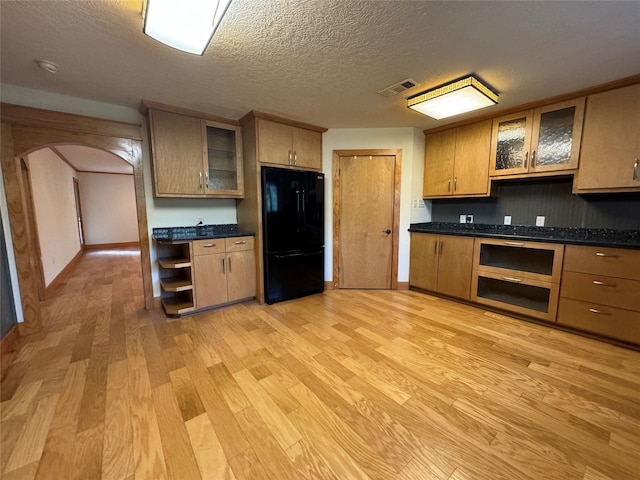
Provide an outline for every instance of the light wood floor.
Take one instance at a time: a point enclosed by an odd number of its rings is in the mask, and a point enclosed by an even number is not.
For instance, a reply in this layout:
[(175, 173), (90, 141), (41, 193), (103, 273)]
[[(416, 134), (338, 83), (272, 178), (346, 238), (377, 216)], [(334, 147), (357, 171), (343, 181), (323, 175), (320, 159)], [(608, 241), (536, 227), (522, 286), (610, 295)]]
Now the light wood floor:
[(72, 277), (58, 289), (58, 297), (45, 303), (46, 331), (25, 339), (12, 364), (2, 372), (0, 476), (5, 480), (55, 479), (265, 479), (544, 480), (623, 480), (640, 478), (640, 353), (414, 292), (337, 290), (268, 307), (247, 303), (177, 320), (144, 311), (138, 256), (129, 251), (121, 255), (85, 254)]

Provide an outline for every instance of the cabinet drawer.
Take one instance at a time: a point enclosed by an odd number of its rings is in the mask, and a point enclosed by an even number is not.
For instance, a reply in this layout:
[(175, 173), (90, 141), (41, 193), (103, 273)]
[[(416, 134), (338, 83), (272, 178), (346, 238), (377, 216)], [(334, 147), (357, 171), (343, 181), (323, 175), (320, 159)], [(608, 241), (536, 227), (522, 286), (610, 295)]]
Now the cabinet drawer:
[(567, 245), (565, 251), (564, 270), (576, 272), (589, 273), (596, 275), (605, 275), (611, 277), (618, 277), (636, 280), (640, 280), (640, 250), (634, 250), (613, 248)]
[(230, 252), (250, 250), (254, 249), (254, 236), (245, 236), (243, 237), (233, 237), (225, 239), (226, 252)]
[(220, 238), (218, 239), (196, 240), (192, 242), (193, 255), (197, 256), (202, 255), (220, 253), (225, 253), (225, 238)]
[(640, 311), (640, 281), (581, 273), (571, 272), (568, 271), (564, 273), (561, 286), (561, 296), (564, 297), (605, 305), (615, 306), (619, 308), (631, 310)]
[(602, 305), (565, 298), (560, 298), (557, 321), (562, 324), (626, 341), (640, 344), (640, 312), (635, 312)]

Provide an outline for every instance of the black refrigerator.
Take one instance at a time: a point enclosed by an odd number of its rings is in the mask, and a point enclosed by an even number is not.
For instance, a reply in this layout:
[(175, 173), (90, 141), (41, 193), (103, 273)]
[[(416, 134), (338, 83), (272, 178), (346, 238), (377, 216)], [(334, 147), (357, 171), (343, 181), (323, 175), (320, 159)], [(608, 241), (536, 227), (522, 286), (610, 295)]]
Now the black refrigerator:
[(262, 167), (262, 197), (265, 301), (269, 304), (320, 292), (324, 290), (324, 174), (320, 173), (271, 167)]

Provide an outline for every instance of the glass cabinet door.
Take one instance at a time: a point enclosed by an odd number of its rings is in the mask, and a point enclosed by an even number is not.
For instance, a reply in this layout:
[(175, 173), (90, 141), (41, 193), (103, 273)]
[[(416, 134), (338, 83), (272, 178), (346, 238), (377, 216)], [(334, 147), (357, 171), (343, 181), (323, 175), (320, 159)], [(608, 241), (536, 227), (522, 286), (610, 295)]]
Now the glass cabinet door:
[(243, 196), (242, 160), (241, 149), (240, 127), (231, 125), (221, 124), (209, 121), (203, 122), (205, 136), (204, 149), (206, 195), (223, 194), (237, 196)]
[(534, 128), (533, 132), (530, 171), (536, 171), (560, 170), (577, 168), (578, 164), (580, 141), (585, 101), (584, 97), (578, 99), (537, 109), (534, 113)]
[(533, 112), (525, 112), (494, 119), (492, 136), (491, 168), (490, 173), (492, 176), (525, 173), (528, 171), (529, 156), (529, 147), (531, 136)]

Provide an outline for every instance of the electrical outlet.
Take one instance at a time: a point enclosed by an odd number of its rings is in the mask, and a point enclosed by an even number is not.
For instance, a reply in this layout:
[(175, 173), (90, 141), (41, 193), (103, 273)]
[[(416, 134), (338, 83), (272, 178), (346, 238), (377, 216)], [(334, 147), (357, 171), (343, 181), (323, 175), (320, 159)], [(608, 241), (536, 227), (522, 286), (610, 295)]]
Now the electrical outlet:
[(536, 219), (536, 226), (544, 226), (545, 224), (545, 216), (537, 216)]
[(462, 223), (466, 223), (466, 221), (467, 215), (465, 214), (460, 214), (459, 218), (459, 222)]
[(413, 206), (414, 210), (416, 208), (418, 208), (418, 201), (419, 200), (415, 199), (413, 201)]
[(466, 223), (473, 223), (474, 219), (474, 216), (471, 214), (467, 215), (466, 216)]
[(504, 225), (511, 225), (512, 219), (513, 218), (509, 215), (505, 215), (504, 218)]

